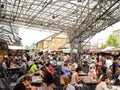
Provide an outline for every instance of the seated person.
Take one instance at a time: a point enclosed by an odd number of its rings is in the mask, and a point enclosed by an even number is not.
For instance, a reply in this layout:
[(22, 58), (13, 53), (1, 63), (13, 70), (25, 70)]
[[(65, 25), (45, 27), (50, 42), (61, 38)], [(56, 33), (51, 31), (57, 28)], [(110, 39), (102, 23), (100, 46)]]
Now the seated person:
[(47, 63), (46, 66), (48, 70), (49, 70), (52, 75), (54, 75), (55, 72), (53, 67), (52, 67), (50, 63)]
[(96, 72), (96, 68), (97, 67), (93, 66), (91, 67), (90, 68), (90, 69), (88, 73), (88, 75), (94, 78), (96, 78), (97, 77)]
[(103, 74), (100, 81), (98, 85), (97, 85), (95, 90), (109, 90), (109, 88), (107, 86), (108, 82), (109, 84), (110, 82), (109, 76), (108, 78), (105, 74)]
[(25, 76), (29, 76), (32, 77), (34, 73), (30, 71), (29, 71), (24, 75), (23, 75), (17, 79), (16, 83), (18, 84), (18, 83), (22, 82), (22, 80)]
[(115, 84), (116, 85), (120, 85), (120, 68), (118, 68), (115, 73), (115, 79), (116, 77)]
[(103, 73), (101, 69), (98, 69), (96, 72), (96, 73), (97, 76), (99, 83), (101, 79), (104, 73)]
[(43, 86), (45, 86), (46, 88), (46, 86), (54, 88), (56, 88), (55, 84), (54, 83), (54, 79), (52, 75), (47, 69), (48, 68), (45, 67), (41, 68), (41, 76), (43, 79)]
[(88, 73), (89, 71), (89, 66), (87, 61), (84, 61), (84, 63), (82, 67), (82, 71), (85, 73)]
[(15, 86), (14, 90), (27, 90), (27, 88), (30, 88), (32, 90), (36, 90), (36, 88), (34, 87), (29, 87), (31, 84), (32, 78), (30, 76), (26, 76), (21, 80), (23, 81), (19, 83)]
[(25, 74), (27, 70), (27, 66), (25, 60), (20, 60), (20, 64), (21, 70), (20, 68), (19, 72), (21, 75)]
[(70, 70), (74, 72), (76, 70), (77, 66), (77, 64), (75, 63), (74, 63), (70, 65), (69, 63), (70, 69)]
[(60, 77), (60, 82), (63, 86), (63, 90), (75, 90), (74, 86), (71, 85), (70, 82), (68, 75), (65, 75), (65, 74)]
[(80, 77), (79, 75), (81, 72), (82, 68), (81, 67), (77, 67), (76, 70), (77, 71), (72, 74), (71, 83), (71, 84), (75, 85), (73, 84), (81, 83), (84, 78)]
[(67, 75), (70, 75), (70, 71), (68, 67), (68, 64), (66, 62), (63, 67), (62, 65), (62, 72)]
[(30, 71), (35, 72), (38, 70), (36, 63), (35, 63), (30, 67)]

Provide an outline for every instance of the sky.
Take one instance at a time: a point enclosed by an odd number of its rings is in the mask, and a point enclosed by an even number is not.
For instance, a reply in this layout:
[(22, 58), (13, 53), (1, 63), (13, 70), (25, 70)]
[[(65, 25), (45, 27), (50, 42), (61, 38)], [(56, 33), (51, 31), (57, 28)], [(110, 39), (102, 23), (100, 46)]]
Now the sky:
[[(24, 46), (28, 45), (29, 46), (34, 43), (36, 43), (41, 40), (42, 40), (47, 37), (55, 33), (51, 32), (48, 32), (36, 30), (27, 29), (23, 28), (19, 28), (19, 35), (22, 39), (22, 45)], [(104, 43), (109, 35), (112, 34), (113, 31), (116, 30), (120, 29), (120, 22), (119, 22), (115, 24), (102, 31), (101, 32), (96, 34), (90, 41), (92, 43)]]
[(113, 31), (120, 29), (120, 22), (118, 22), (116, 23), (102, 31), (98, 33), (94, 36), (93, 37), (90, 41), (90, 42), (94, 43), (98, 42), (96, 43), (105, 43), (105, 42), (110, 34), (112, 34)]
[(42, 40), (47, 37), (52, 35), (53, 34), (55, 33), (42, 31), (28, 29), (24, 28), (19, 28), (19, 36), (21, 37), (22, 41), (22, 45), (24, 46), (28, 45), (29, 46), (34, 43), (36, 43), (41, 40)]

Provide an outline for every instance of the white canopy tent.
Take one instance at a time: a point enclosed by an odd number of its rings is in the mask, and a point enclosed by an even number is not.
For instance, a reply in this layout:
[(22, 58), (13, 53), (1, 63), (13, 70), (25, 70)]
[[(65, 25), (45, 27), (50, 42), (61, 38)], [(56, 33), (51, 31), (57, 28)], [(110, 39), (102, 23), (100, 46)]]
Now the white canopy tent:
[(114, 47), (109, 46), (105, 48), (100, 51), (108, 51), (113, 49)]

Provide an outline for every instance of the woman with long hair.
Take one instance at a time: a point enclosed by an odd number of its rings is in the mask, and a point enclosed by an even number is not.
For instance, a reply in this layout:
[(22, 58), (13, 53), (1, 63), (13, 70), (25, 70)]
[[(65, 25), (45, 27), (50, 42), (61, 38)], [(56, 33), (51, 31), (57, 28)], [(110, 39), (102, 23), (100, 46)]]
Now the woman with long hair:
[(63, 86), (63, 90), (75, 90), (75, 88), (70, 84), (70, 80), (68, 76), (69, 75), (65, 75), (65, 74), (60, 77), (60, 82)]
[(42, 73), (41, 71), (41, 76), (43, 79), (43, 85), (45, 85), (45, 84), (50, 87), (55, 88), (56, 88), (55, 84), (54, 83), (54, 79), (52, 75), (48, 70), (46, 67), (45, 67), (41, 68)]
[(109, 90), (109, 88), (107, 86), (108, 83), (110, 83), (110, 81), (109, 77), (104, 74), (103, 74), (100, 81), (98, 85), (97, 85), (95, 90)]

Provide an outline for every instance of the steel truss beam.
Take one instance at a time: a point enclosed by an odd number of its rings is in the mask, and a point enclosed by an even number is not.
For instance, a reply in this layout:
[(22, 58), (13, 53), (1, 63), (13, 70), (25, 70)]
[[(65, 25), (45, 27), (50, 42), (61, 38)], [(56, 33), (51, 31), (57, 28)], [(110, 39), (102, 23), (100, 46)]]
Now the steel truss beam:
[(67, 32), (69, 36), (70, 42), (74, 42), (78, 43), (83, 41), (88, 38), (92, 36), (111, 25), (120, 20), (120, 0), (82, 0), (81, 2), (77, 2), (77, 0), (0, 0), (0, 5), (2, 5), (2, 7), (0, 9), (0, 23), (3, 23), (7, 25), (20, 25), (25, 26), (31, 28), (41, 28), (45, 30), (48, 29), (51, 31), (63, 32)]

